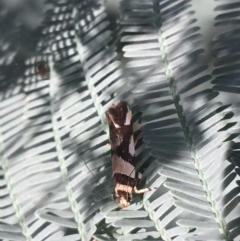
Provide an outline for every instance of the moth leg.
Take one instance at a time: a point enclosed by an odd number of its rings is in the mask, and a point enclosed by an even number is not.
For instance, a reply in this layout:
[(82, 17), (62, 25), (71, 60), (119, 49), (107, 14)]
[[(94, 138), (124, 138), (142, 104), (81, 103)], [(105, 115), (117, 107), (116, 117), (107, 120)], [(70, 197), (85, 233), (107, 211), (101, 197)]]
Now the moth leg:
[(139, 194), (142, 193), (148, 192), (149, 190), (150, 189), (146, 188), (138, 190), (137, 187), (134, 187), (134, 192)]
[(134, 143), (136, 149), (136, 146), (139, 140), (142, 136), (141, 133), (137, 136), (137, 137)]
[(134, 192), (138, 194), (143, 193), (156, 189), (157, 188), (151, 188), (153, 187), (147, 188), (146, 188), (138, 190), (136, 186), (134, 188)]
[(116, 197), (119, 197), (118, 193), (118, 189), (116, 185), (115, 188), (115, 193)]

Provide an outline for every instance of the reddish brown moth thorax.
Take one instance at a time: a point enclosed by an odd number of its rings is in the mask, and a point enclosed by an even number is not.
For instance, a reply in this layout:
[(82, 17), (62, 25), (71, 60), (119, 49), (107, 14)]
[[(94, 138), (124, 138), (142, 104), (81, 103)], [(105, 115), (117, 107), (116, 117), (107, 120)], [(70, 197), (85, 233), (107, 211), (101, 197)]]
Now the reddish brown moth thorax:
[(143, 193), (153, 189), (151, 188), (147, 188), (139, 190), (137, 188), (138, 178), (137, 174), (135, 170), (136, 166), (135, 153), (135, 145), (133, 136), (133, 132), (132, 113), (125, 101), (118, 101), (110, 107), (106, 113), (106, 115), (109, 127), (109, 132), (111, 148), (112, 163), (114, 184), (115, 190), (115, 195), (117, 198), (119, 203), (119, 207), (122, 208), (129, 206), (131, 201), (132, 193)]

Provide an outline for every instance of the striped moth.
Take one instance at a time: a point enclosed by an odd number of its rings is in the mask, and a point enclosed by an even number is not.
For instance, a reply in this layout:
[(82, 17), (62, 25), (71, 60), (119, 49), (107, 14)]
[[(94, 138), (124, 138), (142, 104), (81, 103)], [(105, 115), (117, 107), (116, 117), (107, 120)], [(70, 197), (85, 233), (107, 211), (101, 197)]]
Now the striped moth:
[(138, 193), (144, 193), (155, 188), (147, 188), (139, 190), (136, 188), (139, 180), (136, 170), (135, 145), (133, 136), (133, 132), (132, 113), (125, 101), (119, 101), (114, 104), (107, 110), (106, 115), (109, 127), (110, 143), (111, 147), (112, 163), (115, 194), (115, 198), (120, 208), (123, 208), (129, 206), (131, 201), (132, 195), (133, 192)]

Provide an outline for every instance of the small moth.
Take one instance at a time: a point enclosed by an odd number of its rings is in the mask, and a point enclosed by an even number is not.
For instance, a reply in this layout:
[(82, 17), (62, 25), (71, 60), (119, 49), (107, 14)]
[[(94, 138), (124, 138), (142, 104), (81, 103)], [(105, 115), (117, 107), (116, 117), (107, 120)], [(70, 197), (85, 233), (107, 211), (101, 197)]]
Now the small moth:
[(138, 191), (137, 186), (139, 179), (138, 174), (135, 169), (136, 167), (135, 149), (135, 145), (133, 136), (133, 132), (132, 113), (125, 101), (119, 101), (114, 104), (107, 110), (106, 115), (109, 127), (112, 161), (113, 175), (115, 191), (115, 198), (120, 208), (123, 208), (129, 206), (131, 201), (132, 195), (133, 192), (138, 193), (144, 193), (155, 188), (147, 188), (139, 190)]
[(36, 65), (37, 71), (42, 78), (49, 78), (50, 74), (50, 70), (49, 67), (45, 61), (40, 61), (42, 62), (37, 62)]

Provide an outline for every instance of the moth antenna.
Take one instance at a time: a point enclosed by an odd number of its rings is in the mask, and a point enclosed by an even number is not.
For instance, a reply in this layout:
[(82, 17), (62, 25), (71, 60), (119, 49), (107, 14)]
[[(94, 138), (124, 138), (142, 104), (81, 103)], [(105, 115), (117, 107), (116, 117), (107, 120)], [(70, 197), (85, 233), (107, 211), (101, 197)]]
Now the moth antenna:
[[(86, 164), (85, 160), (84, 158), (84, 163), (86, 166), (88, 170), (91, 174), (97, 181), (100, 186), (101, 184), (96, 177), (94, 173), (93, 175), (93, 173), (89, 168), (87, 165), (87, 162)], [(107, 191), (108, 190), (103, 187), (103, 189), (108, 195), (112, 200), (112, 202), (113, 200), (115, 204), (119, 207), (116, 201), (112, 198), (111, 194)]]

